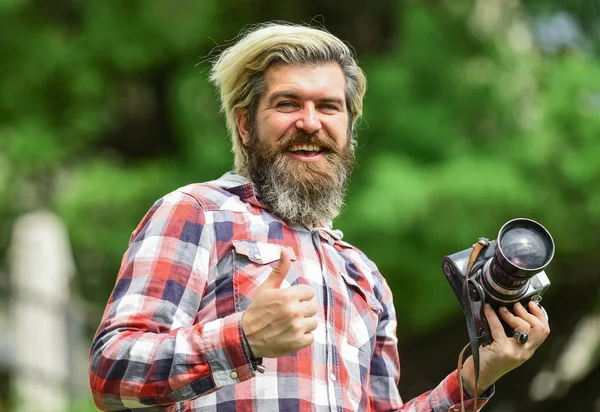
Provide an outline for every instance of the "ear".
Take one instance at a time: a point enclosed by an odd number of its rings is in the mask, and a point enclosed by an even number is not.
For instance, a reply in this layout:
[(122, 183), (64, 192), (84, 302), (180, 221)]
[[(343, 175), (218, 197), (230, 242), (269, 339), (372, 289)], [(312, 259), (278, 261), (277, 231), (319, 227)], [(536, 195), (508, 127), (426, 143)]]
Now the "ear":
[(248, 117), (246, 111), (242, 109), (238, 109), (235, 113), (235, 117), (238, 133), (244, 145), (248, 145), (249, 135), (249, 126)]

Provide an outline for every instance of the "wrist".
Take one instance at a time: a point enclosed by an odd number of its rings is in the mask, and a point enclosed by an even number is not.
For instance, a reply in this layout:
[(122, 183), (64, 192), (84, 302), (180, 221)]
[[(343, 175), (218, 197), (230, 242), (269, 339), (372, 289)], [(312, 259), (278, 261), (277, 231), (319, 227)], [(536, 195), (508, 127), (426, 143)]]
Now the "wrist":
[[(262, 361), (263, 361), (262, 357), (256, 357), (252, 349), (252, 347), (245, 332), (243, 326), (242, 322), (241, 332), (244, 344), (251, 363), (254, 370), (264, 374), (265, 369), (262, 365)], [(243, 320), (243, 314), (242, 317)]]
[(475, 378), (476, 380), (474, 364), (472, 357), (469, 357), (465, 362), (462, 367), (461, 372), (461, 376), (464, 390), (473, 398), (481, 396), (484, 393), (491, 387), (494, 382), (489, 380), (480, 370), (479, 378), (477, 382), (477, 392), (475, 389)]
[(251, 361), (255, 361), (257, 359), (255, 356), (251, 346), (245, 333), (242, 327), (242, 334), (243, 340), (247, 350), (249, 356)]

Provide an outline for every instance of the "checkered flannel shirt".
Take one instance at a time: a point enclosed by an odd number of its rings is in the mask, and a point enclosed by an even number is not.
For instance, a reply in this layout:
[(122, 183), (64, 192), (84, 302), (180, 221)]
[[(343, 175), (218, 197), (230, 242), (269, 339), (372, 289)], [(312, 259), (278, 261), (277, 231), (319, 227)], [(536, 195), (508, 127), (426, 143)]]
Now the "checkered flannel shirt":
[[(127, 411), (132, 410), (181, 412), (218, 411), (453, 411), (460, 399), (456, 372), (451, 373), (435, 389), (403, 404), (397, 388), (399, 373), (395, 314), (391, 291), (373, 263), (360, 251), (342, 240), (342, 234), (329, 226), (308, 229), (299, 225), (288, 225), (269, 212), (261, 202), (252, 183), (239, 175), (228, 173), (217, 181), (186, 186), (167, 195), (155, 203), (133, 233), (112, 293), (92, 346), (89, 374), (93, 397), (97, 406), (104, 411)], [(241, 315), (248, 306), (257, 288), (270, 273), (285, 246), (291, 253), (293, 262), (282, 287), (298, 284), (310, 284), (320, 305), (313, 344), (289, 356), (263, 360), (264, 373), (260, 373), (252, 360), (241, 326)]]

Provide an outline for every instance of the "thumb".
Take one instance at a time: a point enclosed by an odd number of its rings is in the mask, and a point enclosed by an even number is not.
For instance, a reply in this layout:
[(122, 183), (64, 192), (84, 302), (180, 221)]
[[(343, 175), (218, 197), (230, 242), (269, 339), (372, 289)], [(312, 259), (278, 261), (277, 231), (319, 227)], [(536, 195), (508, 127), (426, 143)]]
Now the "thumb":
[(286, 276), (291, 264), (291, 259), (288, 251), (283, 248), (282, 247), (279, 260), (275, 267), (261, 286), (261, 288), (279, 288)]

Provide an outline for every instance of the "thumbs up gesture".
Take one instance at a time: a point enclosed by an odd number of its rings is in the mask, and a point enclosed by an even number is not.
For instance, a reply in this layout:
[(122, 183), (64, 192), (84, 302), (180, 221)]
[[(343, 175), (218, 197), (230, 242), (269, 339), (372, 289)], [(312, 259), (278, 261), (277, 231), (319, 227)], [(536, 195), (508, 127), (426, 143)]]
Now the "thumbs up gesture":
[(291, 264), (290, 256), (286, 250), (282, 248), (280, 259), (266, 280), (259, 286), (253, 299), (241, 319), (242, 328), (255, 357), (267, 357), (274, 358), (288, 355), (312, 344), (313, 336), (310, 332), (316, 329), (318, 324), (316, 316), (318, 309), (318, 304), (313, 301), (314, 293), (313, 289), (307, 285), (296, 285), (283, 289), (279, 289), (286, 276)]

